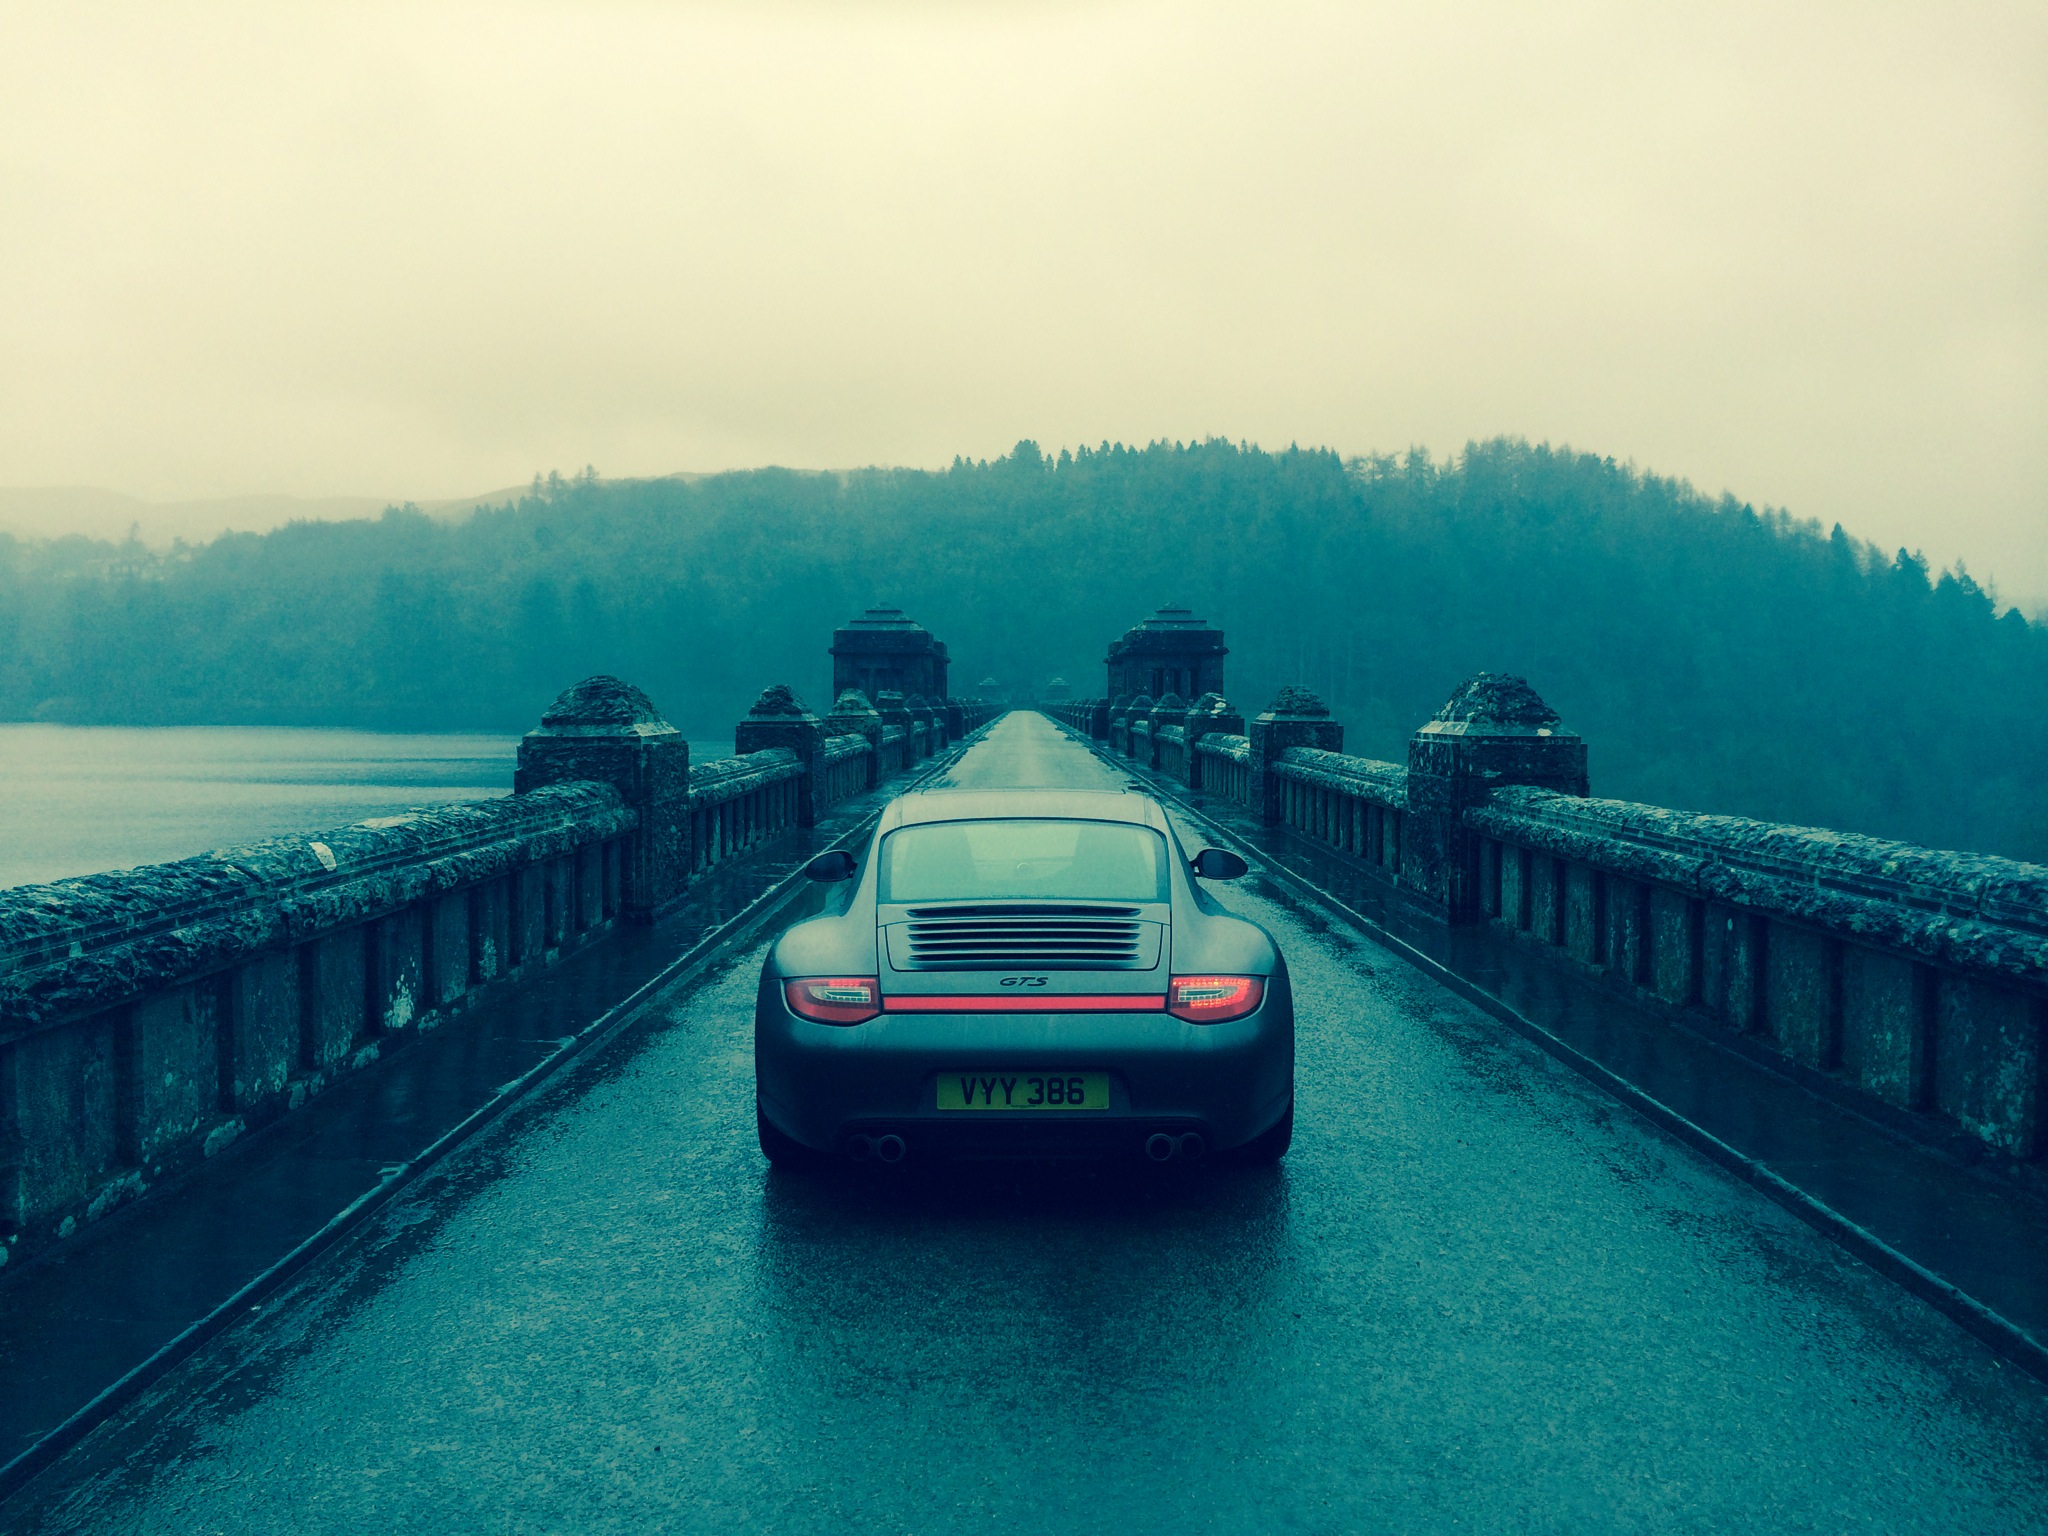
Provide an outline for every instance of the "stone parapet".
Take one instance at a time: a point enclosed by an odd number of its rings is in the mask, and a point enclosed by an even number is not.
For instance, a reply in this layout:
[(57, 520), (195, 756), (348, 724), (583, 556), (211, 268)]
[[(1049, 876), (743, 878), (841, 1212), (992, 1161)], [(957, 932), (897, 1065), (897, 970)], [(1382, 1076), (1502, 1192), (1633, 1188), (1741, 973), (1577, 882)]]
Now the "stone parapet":
[[(482, 989), (550, 963), (624, 919), (650, 920), (679, 897), (694, 874), (817, 817), (823, 806), (870, 789), (907, 764), (913, 738), (937, 751), (953, 715), (885, 692), (881, 712), (852, 690), (820, 721), (787, 686), (769, 687), (735, 729), (735, 756), (692, 764), (685, 741), (638, 688), (600, 675), (563, 692), (520, 743), (511, 796), (381, 816), (311, 836), (273, 839), (168, 864), (0, 892), (0, 1265), (72, 1231), (300, 1104), (340, 1075), (375, 1060), (393, 1038), (434, 1025), (469, 1005)], [(958, 716), (962, 734), (981, 728), (1001, 707), (969, 703)]]
[(1149, 749), (1140, 759), (1154, 770), (1162, 770), (1162, 731), (1171, 726), (1180, 730), (1184, 739), (1186, 717), (1188, 710), (1187, 702), (1176, 693), (1168, 692), (1154, 705), (1147, 719)]
[(1187, 741), (1189, 783), (1196, 788), (1202, 788), (1199, 759), (1204, 738), (1213, 735), (1244, 735), (1246, 728), (1243, 716), (1219, 693), (1209, 692), (1199, 696), (1188, 708), (1184, 724)]
[(2048, 868), (1812, 829), (1504, 786), (1464, 812), (1466, 833), (1477, 841), (1480, 917), (1566, 963), (1597, 972), (1662, 1006), (1694, 1016), (1775, 1055), (1819, 1091), (1860, 1095), (1891, 1111), (1949, 1126), (2007, 1158), (2036, 1161), (2048, 1147), (2042, 1088), (2048, 1079)]
[(869, 772), (865, 788), (874, 788), (887, 774), (882, 758), (884, 723), (881, 716), (866, 697), (857, 690), (849, 689), (840, 693), (832, 712), (824, 722), (825, 729), (832, 735), (858, 735), (868, 743), (868, 760)]
[(1314, 748), (1290, 748), (1282, 753), (1272, 769), (1276, 774), (1318, 787), (1334, 789), (1398, 811), (1407, 809), (1408, 769), (1398, 764), (1371, 760)]
[(1855, 942), (1898, 948), (1939, 965), (2038, 986), (2048, 977), (2048, 868), (1993, 856), (1939, 851), (1852, 834), (1518, 788), (1495, 789), (1465, 814), (1468, 827), (1482, 835), (1733, 906), (1790, 918)]
[(913, 695), (906, 699), (906, 708), (916, 726), (922, 729), (925, 734), (925, 749), (923, 755), (932, 755), (944, 747), (947, 741), (944, 718), (921, 695)]
[(1208, 733), (1200, 739), (1198, 750), (1205, 754), (1242, 764), (1249, 765), (1252, 760), (1252, 748), (1249, 736), (1223, 733)]
[(270, 839), (172, 863), (0, 891), (0, 1041), (93, 1010), (107, 1008), (268, 949), (298, 943), (332, 929), (386, 916), (434, 896), (633, 833), (639, 818), (610, 785), (577, 782), (487, 801), (425, 807), (303, 837)]
[(916, 760), (915, 721), (908, 709), (905, 696), (892, 690), (884, 690), (876, 696), (875, 707), (883, 723), (884, 766), (891, 773), (910, 767)]
[(1141, 727), (1149, 729), (1149, 717), (1155, 701), (1150, 695), (1141, 693), (1127, 699), (1112, 722), (1112, 745), (1125, 756), (1136, 756)]
[(705, 761), (691, 766), (690, 803), (693, 811), (728, 802), (768, 786), (803, 779), (806, 775), (806, 765), (798, 753), (786, 748), (764, 748), (746, 755)]
[(0, 1227), (0, 1261), (58, 1239), (300, 1103), (338, 1076), (377, 1058), (387, 1038), (432, 1026), (466, 1004), (477, 989), (552, 959), (609, 927), (622, 910), (625, 872), (642, 817), (611, 783), (556, 783), (501, 799), (387, 815), (305, 838), (280, 838), (170, 864), (0, 892)]
[(697, 870), (702, 872), (800, 824), (799, 808), (815, 782), (811, 767), (796, 751), (788, 748), (766, 747), (748, 754), (692, 765), (690, 811)]
[(1586, 747), (1521, 680), (1482, 674), (1464, 686), (1414, 740), (1407, 766), (1358, 758), (1324, 745), (1274, 745), (1280, 727), (1315, 735), (1325, 718), (1295, 696), (1254, 723), (1247, 739), (1205, 732), (1188, 754), (1208, 787), (1364, 867), (1441, 922), (1491, 924), (1547, 954), (1740, 1039), (1822, 1093), (1845, 1096), (1937, 1140), (1961, 1134), (1984, 1154), (2033, 1165), (2048, 1148), (2048, 868), (1846, 834), (1587, 797)]

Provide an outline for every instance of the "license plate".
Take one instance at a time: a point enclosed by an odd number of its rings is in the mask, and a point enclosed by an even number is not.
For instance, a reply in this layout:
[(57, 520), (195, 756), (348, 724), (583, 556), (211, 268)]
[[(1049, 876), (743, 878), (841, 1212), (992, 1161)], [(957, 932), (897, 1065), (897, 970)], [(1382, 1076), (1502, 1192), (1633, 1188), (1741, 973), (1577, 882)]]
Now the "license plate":
[(1004, 1072), (990, 1073), (947, 1072), (938, 1076), (936, 1106), (939, 1111), (1031, 1111), (1106, 1110), (1110, 1107), (1109, 1074), (1100, 1072)]

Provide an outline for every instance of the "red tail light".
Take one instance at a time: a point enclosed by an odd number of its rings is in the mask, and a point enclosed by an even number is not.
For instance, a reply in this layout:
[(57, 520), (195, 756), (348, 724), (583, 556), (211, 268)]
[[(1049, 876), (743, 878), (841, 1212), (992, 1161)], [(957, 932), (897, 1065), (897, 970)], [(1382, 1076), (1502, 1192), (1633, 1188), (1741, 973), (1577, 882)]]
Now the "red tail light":
[(812, 978), (784, 981), (785, 996), (791, 1011), (808, 1020), (837, 1025), (857, 1024), (876, 1016), (880, 1009), (880, 991), (877, 977), (858, 978)]
[(1264, 980), (1255, 977), (1198, 976), (1177, 976), (1170, 981), (1166, 1010), (1173, 1016), (1195, 1023), (1218, 1023), (1242, 1018), (1257, 1010), (1263, 1001)]

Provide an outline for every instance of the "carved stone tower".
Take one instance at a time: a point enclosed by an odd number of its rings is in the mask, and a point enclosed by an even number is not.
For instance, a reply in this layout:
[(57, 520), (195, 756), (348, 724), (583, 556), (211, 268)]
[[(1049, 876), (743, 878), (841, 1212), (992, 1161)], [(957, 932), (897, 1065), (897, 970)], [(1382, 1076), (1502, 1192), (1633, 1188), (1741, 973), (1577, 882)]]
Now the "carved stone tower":
[(1223, 632), (1195, 616), (1187, 608), (1169, 604), (1110, 644), (1106, 658), (1108, 672), (1106, 697), (1148, 695), (1156, 699), (1172, 693), (1187, 699), (1222, 690), (1226, 649)]
[(894, 607), (876, 607), (833, 633), (833, 689), (835, 696), (853, 688), (872, 700), (885, 691), (942, 701), (948, 697), (946, 646)]

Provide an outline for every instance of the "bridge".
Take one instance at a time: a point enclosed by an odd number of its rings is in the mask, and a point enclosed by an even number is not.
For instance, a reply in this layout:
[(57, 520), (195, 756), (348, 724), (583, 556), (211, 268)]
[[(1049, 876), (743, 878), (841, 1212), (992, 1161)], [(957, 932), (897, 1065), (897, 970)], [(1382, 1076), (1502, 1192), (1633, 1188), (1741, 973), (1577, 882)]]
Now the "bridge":
[[(1592, 797), (1588, 747), (1519, 679), (1483, 675), (1455, 688), (1396, 764), (1351, 756), (1327, 707), (1292, 687), (1248, 719), (1225, 696), (1221, 632), (1167, 608), (1109, 646), (1105, 696), (1016, 707), (947, 697), (944, 647), (897, 612), (879, 609), (837, 632), (829, 713), (771, 686), (736, 729), (733, 756), (701, 763), (637, 688), (601, 677), (566, 690), (521, 743), (513, 795), (0, 896), (0, 1530), (103, 1531), (447, 1529), (1751, 1529), (2020, 1530), (2048, 1525), (2048, 1278), (2041, 1110), (2048, 1003), (2048, 869)], [(1135, 781), (1163, 799), (1186, 841), (1240, 849), (1257, 877), (1214, 894), (1277, 935), (1294, 971), (1301, 1029), (1298, 1138), (1284, 1165), (1173, 1177), (1090, 1169), (768, 1172), (753, 1145), (749, 1054), (754, 969), (771, 934), (822, 899), (799, 868), (819, 848), (857, 844), (885, 799), (911, 785), (1115, 787)]]

